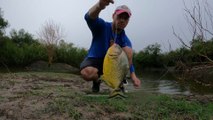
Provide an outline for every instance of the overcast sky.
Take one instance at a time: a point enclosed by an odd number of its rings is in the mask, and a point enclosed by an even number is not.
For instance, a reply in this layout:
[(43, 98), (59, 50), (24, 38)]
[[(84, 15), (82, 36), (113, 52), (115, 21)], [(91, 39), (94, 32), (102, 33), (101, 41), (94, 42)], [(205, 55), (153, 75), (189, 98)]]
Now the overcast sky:
[[(115, 3), (111, 5), (101, 12), (100, 17), (105, 19), (107, 21), (112, 21), (112, 14), (115, 8), (119, 5), (126, 4), (130, 8), (132, 12), (132, 16), (128, 25), (126, 28), (126, 32), (132, 42), (134, 51), (138, 51), (143, 50), (145, 47), (151, 44), (157, 43), (161, 44), (161, 48), (165, 51), (169, 51), (169, 42), (171, 45), (172, 49), (180, 48), (181, 44), (173, 34), (172, 27), (173, 26), (176, 32), (181, 35), (184, 39), (189, 40), (191, 36), (184, 14), (185, 14), (184, 9), (183, 0), (115, 0)], [(18, 30), (23, 28), (26, 31), (36, 36), (36, 34), (44, 23), (49, 20), (53, 20), (55, 23), (60, 24), (63, 28), (65, 32), (65, 41), (68, 43), (72, 42), (75, 46), (79, 47), (83, 47), (87, 49), (90, 47), (91, 39), (91, 33), (85, 22), (84, 17), (85, 14), (91, 6), (95, 4), (99, 0), (0, 0), (0, 8), (2, 9), (4, 17), (8, 21), (10, 26), (7, 29), (7, 35), (12, 28)], [(195, 0), (185, 0), (187, 6), (190, 8)], [(208, 0), (210, 6), (213, 6), (213, 0)]]

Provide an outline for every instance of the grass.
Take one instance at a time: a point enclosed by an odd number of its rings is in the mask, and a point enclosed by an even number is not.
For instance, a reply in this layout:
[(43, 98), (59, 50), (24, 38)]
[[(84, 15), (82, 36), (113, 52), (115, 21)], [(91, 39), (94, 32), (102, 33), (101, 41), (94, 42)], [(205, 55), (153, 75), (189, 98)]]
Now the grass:
[(4, 100), (4, 97), (2, 96), (0, 96), (0, 102)]
[(169, 96), (165, 95), (153, 95), (154, 96), (151, 96), (149, 102), (148, 100), (146, 104), (138, 104), (138, 106), (136, 107), (131, 106), (133, 105), (129, 105), (132, 107), (133, 111), (132, 113), (135, 119), (165, 119), (163, 120), (179, 119), (202, 120), (210, 120), (213, 114), (213, 103), (203, 104), (193, 101), (180, 100), (176, 100)]
[(81, 118), (82, 117), (82, 113), (77, 110), (78, 106), (81, 104), (79, 100), (80, 100), (80, 96), (79, 93), (75, 92), (76, 91), (71, 91), (70, 89), (60, 86), (55, 86), (53, 90), (53, 92), (55, 96), (47, 105), (44, 110), (44, 113), (51, 113), (53, 115), (65, 115), (69, 116), (69, 118), (77, 120)]
[(81, 118), (82, 114), (76, 110), (74, 105), (72, 103), (73, 101), (67, 98), (57, 98), (52, 101), (48, 103), (47, 107), (46, 107), (44, 112), (46, 113), (57, 114), (68, 114), (69, 117), (76, 120)]
[(108, 111), (106, 112), (128, 112), (128, 107), (125, 105), (129, 104), (127, 102), (129, 101), (122, 99), (108, 99), (108, 97), (106, 96), (95, 97), (91, 96), (82, 96), (82, 101), (83, 101), (88, 104), (91, 104), (107, 108)]
[(83, 99), (87, 104), (91, 104), (102, 107), (110, 113), (118, 113), (123, 112), (128, 114), (129, 112), (132, 116), (132, 119), (159, 119), (168, 120), (175, 119), (180, 120), (178, 119), (201, 120), (210, 120), (213, 116), (213, 103), (204, 104), (193, 101), (187, 101), (183, 99), (181, 100), (176, 100), (171, 97), (167, 95), (148, 95), (144, 93), (142, 94), (145, 94), (140, 96), (136, 96), (133, 94), (129, 94), (129, 98), (125, 100), (119, 99), (108, 99), (105, 97), (90, 97), (84, 96)]

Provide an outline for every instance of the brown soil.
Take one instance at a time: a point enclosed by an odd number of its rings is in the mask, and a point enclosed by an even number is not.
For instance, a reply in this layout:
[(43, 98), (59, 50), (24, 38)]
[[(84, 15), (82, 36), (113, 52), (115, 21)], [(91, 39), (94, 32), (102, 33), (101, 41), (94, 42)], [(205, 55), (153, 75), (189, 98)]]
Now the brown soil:
[(180, 64), (176, 66), (180, 66), (175, 69), (179, 70), (177, 69), (181, 70), (180, 73), (182, 74), (180, 78), (178, 79), (186, 80), (190, 80), (196, 82), (196, 83), (201, 85), (204, 86), (213, 88), (213, 65), (211, 64), (198, 65), (190, 67), (188, 67), (183, 64)]
[[(8, 73), (0, 74), (0, 120), (12, 120), (35, 119), (67, 119), (69, 115), (57, 114), (45, 112), (48, 105), (52, 100), (56, 100), (62, 98), (70, 97), (72, 99), (75, 95), (82, 94), (88, 94), (91, 90), (91, 82), (85, 82), (79, 75), (69, 74), (48, 73), (30, 72), (26, 72), (22, 73)], [(102, 93), (110, 90), (102, 83)], [(83, 106), (78, 108), (80, 111), (85, 112), (85, 115), (88, 115), (87, 111), (83, 111)], [(80, 104), (79, 100), (78, 102), (73, 101), (74, 102), (70, 104)], [(91, 113), (89, 116), (93, 116)]]

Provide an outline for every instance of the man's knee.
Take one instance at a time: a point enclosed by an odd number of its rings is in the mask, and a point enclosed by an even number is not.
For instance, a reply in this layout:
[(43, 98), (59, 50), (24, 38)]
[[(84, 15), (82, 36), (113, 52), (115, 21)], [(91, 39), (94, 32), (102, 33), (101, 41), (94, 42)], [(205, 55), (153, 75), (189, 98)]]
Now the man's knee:
[(98, 74), (98, 69), (93, 67), (87, 67), (83, 69), (80, 71), (80, 72), (84, 80), (88, 81), (92, 81), (96, 79), (98, 79), (98, 75), (97, 72)]

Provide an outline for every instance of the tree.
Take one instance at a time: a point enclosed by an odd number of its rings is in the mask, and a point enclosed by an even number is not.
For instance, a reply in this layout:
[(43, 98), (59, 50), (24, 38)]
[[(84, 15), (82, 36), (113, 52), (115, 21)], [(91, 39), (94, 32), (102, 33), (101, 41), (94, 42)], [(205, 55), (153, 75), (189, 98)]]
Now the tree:
[(47, 50), (48, 58), (48, 66), (50, 67), (53, 61), (53, 58), (55, 54), (55, 48), (60, 40), (62, 40), (63, 36), (64, 36), (63, 33), (62, 27), (58, 24), (54, 23), (54, 22), (50, 20), (44, 23), (46, 24), (43, 25), (38, 33), (39, 39), (42, 44), (44, 44)]
[[(139, 52), (139, 53), (136, 54), (135, 52), (134, 57), (134, 63), (136, 63), (136, 66), (142, 66), (141, 68), (151, 68), (149, 67), (156, 68), (162, 68), (164, 67), (164, 63), (162, 61), (160, 44), (155, 43), (155, 44), (148, 45), (145, 49), (144, 47), (144, 50)], [(139, 68), (141, 67), (137, 67), (137, 69), (141, 69)]]
[(213, 61), (208, 55), (204, 49), (200, 50), (195, 48), (203, 48), (207, 47), (205, 46), (208, 41), (208, 38), (213, 38), (213, 19), (212, 10), (208, 2), (208, 0), (204, 0), (200, 2), (199, 0), (195, 0), (193, 7), (190, 10), (186, 5), (184, 1), (185, 9), (185, 17), (190, 29), (190, 31), (192, 34), (192, 38), (190, 44), (185, 43), (182, 37), (177, 34), (173, 27), (173, 33), (183, 45), (199, 56), (204, 58), (211, 63), (213, 63)]
[(10, 34), (11, 40), (15, 43), (16, 43), (17, 46), (21, 46), (25, 44), (32, 45), (30, 44), (37, 43), (37, 41), (33, 39), (33, 35), (27, 32), (26, 33), (24, 29), (19, 29), (21, 30), (17, 31), (14, 29), (12, 30), (11, 30)]
[(7, 26), (8, 26), (8, 22), (3, 18), (3, 13), (0, 7), (0, 38), (3, 36), (5, 31), (4, 31)]

